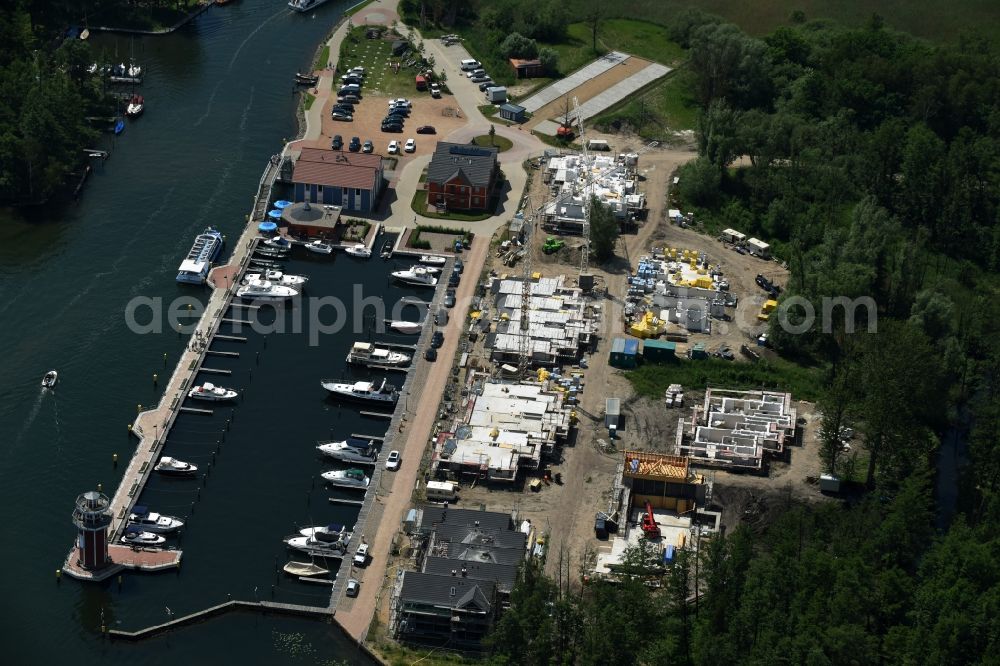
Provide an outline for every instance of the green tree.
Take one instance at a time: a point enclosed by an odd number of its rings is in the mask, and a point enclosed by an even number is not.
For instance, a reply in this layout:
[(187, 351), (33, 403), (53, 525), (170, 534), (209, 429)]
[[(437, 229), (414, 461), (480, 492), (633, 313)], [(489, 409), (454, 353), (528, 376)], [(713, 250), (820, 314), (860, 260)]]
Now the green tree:
[(550, 76), (557, 75), (559, 70), (558, 57), (558, 53), (555, 49), (547, 47), (542, 47), (538, 53), (538, 58), (545, 74)]
[(532, 59), (538, 57), (538, 46), (536, 41), (515, 32), (508, 35), (500, 45), (499, 52), (506, 58), (521, 58)]
[(601, 262), (608, 260), (613, 256), (615, 247), (619, 234), (619, 225), (610, 206), (603, 204), (597, 197), (592, 197), (589, 206), (590, 240), (590, 251), (597, 260)]

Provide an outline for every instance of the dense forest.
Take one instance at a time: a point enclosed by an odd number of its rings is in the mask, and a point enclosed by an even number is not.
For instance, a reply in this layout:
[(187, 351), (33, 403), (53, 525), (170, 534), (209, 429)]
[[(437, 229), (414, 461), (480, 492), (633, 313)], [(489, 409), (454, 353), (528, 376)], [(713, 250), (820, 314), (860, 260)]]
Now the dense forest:
[[(877, 16), (863, 29), (818, 22), (778, 28), (761, 40), (719, 19), (691, 10), (677, 14), (670, 31), (686, 49), (699, 105), (698, 158), (680, 171), (679, 199), (709, 230), (733, 227), (770, 241), (793, 275), (781, 301), (789, 323), (803, 323), (804, 303), (819, 304), (826, 297), (868, 298), (873, 306), (857, 310), (854, 322), (842, 307), (792, 335), (774, 322), (771, 339), (785, 357), (823, 369), (821, 451), (827, 470), (857, 464), (858, 491), (850, 501), (804, 506), (790, 500), (766, 523), (740, 526), (710, 540), (663, 572), (650, 573), (641, 552), (632, 555), (636, 576), (579, 586), (549, 579), (532, 566), (523, 572), (509, 611), (496, 627), (490, 657), (495, 663), (798, 664), (997, 664), (1000, 647), (1000, 350), (995, 331), (1000, 263), (1000, 59), (995, 45), (973, 37), (938, 46), (892, 31)], [(941, 444), (965, 450), (956, 504), (935, 496), (935, 464)], [(840, 447), (841, 428), (856, 426), (865, 446), (847, 461)]]

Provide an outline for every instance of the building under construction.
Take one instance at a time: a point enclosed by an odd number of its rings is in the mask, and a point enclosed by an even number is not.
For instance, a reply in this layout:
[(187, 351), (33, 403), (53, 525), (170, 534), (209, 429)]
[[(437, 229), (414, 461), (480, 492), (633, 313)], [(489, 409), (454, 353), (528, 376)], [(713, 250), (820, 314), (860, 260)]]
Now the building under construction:
[(781, 455), (786, 445), (794, 441), (797, 417), (790, 393), (757, 390), (747, 391), (720, 389), (708, 389), (703, 404), (694, 407), (690, 419), (680, 418), (676, 438), (676, 452), (689, 458), (693, 463), (733, 469), (761, 470), (765, 455)]
[(463, 415), (451, 431), (439, 434), (432, 457), (431, 472), (435, 475), (446, 475), (460, 480), (514, 482), (521, 468), (538, 469), (544, 455), (550, 452), (570, 434), (571, 410), (564, 402), (568, 392), (553, 384), (551, 378), (541, 382), (502, 383), (490, 380), (478, 382), (473, 380), (474, 389), (465, 407)]
[(636, 219), (645, 219), (647, 211), (646, 197), (638, 188), (639, 179), (636, 170), (639, 156), (636, 152), (614, 156), (572, 153), (549, 158), (543, 178), (550, 187), (551, 201), (543, 208), (542, 227), (548, 231), (567, 234), (582, 234), (585, 214), (585, 199), (592, 195), (609, 207), (623, 228), (631, 227)]
[[(565, 276), (545, 278), (536, 275), (528, 278), (493, 278), (487, 288), (494, 301), (495, 331), (488, 335), (484, 345), (491, 350), (491, 359), (498, 363), (518, 364), (524, 351), (529, 355), (528, 366), (543, 367), (577, 363), (583, 352), (592, 345), (596, 329), (594, 309), (583, 296), (580, 287), (570, 286)], [(525, 333), (522, 327), (522, 309), (525, 301), (524, 284), (527, 279), (529, 299), (527, 316), (528, 328)]]

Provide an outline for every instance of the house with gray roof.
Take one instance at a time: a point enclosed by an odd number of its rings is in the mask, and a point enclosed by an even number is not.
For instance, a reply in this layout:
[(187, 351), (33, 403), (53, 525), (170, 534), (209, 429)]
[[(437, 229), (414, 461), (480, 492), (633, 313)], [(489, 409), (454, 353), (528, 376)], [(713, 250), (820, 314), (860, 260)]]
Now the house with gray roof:
[(459, 649), (477, 649), (489, 631), (496, 613), (496, 588), (492, 582), (466, 577), (407, 571), (403, 573), (397, 603), (394, 610), (398, 639), (416, 642), (445, 643)]
[(427, 170), (426, 182), (427, 192), (427, 203), (447, 210), (484, 210), (488, 208), (500, 176), (497, 148), (491, 147), (481, 147), (476, 145), (439, 142)]

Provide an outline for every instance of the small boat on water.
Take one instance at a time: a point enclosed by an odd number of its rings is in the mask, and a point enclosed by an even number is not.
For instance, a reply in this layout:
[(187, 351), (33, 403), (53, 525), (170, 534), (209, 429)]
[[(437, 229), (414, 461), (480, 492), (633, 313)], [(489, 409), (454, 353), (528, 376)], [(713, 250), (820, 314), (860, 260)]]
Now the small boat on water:
[(307, 536), (294, 535), (285, 538), (283, 541), (288, 548), (312, 556), (335, 559), (342, 559), (347, 549), (347, 543), (336, 538), (330, 541), (326, 541), (322, 536), (313, 537)]
[(391, 273), (392, 277), (401, 282), (412, 286), (435, 287), (437, 284), (437, 279), (427, 270), (420, 266), (414, 266), (409, 269), (401, 271), (395, 271)]
[(317, 75), (305, 75), (300, 73), (296, 73), (294, 79), (295, 83), (299, 85), (313, 86), (317, 85), (319, 78)]
[(283, 249), (259, 247), (254, 250), (254, 255), (275, 261), (282, 261), (288, 259), (288, 251)]
[(434, 255), (423, 255), (418, 259), (419, 263), (439, 267), (444, 266), (447, 260), (445, 257)]
[(305, 248), (309, 251), (319, 254), (329, 255), (333, 253), (333, 248), (331, 245), (318, 240), (316, 240), (309, 243), (305, 244)]
[(324, 380), (320, 384), (335, 397), (343, 399), (386, 404), (395, 404), (398, 398), (398, 394), (395, 387), (386, 383), (384, 378), (377, 388), (374, 382), (363, 381), (352, 383), (341, 383)]
[(290, 0), (288, 3), (288, 7), (292, 9), (293, 11), (303, 13), (313, 9), (325, 3), (328, 0)]
[(58, 380), (58, 374), (56, 370), (51, 370), (46, 373), (41, 381), (41, 386), (44, 388), (53, 388), (56, 384)]
[(401, 320), (395, 320), (390, 322), (390, 328), (395, 331), (404, 334), (418, 334), (423, 328), (423, 322), (413, 322)]
[(196, 465), (184, 462), (172, 457), (163, 456), (154, 468), (156, 471), (166, 475), (181, 476), (190, 476), (196, 473), (198, 469)]
[(299, 535), (309, 537), (317, 537), (322, 535), (323, 539), (331, 543), (336, 540), (347, 541), (351, 538), (352, 534), (348, 529), (346, 525), (340, 524), (331, 524), (324, 526), (313, 526), (299, 529)]
[(380, 255), (384, 259), (392, 258), (391, 257), (393, 253), (393, 241), (384, 241)]
[(148, 532), (161, 533), (172, 533), (183, 527), (184, 523), (179, 519), (175, 517), (164, 515), (150, 511), (146, 506), (135, 506), (129, 516), (128, 521), (130, 527), (134, 527)]
[(406, 365), (411, 361), (411, 357), (406, 354), (392, 351), (386, 348), (380, 348), (369, 342), (355, 342), (346, 358), (347, 363), (369, 366), (389, 366), (394, 367)]
[(333, 486), (343, 488), (364, 490), (368, 488), (371, 479), (360, 469), (352, 468), (347, 470), (336, 470), (325, 472), (321, 474), (322, 478)]
[(362, 243), (359, 243), (345, 249), (346, 253), (352, 256), (360, 258), (371, 258), (371, 252), (366, 245)]
[(141, 67), (132, 63), (127, 66), (123, 63), (110, 67), (109, 78), (110, 82), (115, 83), (129, 83), (138, 84), (142, 82), (143, 71)]
[(262, 245), (272, 248), (288, 250), (292, 248), (292, 243), (286, 238), (282, 236), (274, 236), (263, 241)]
[(304, 286), (308, 279), (308, 277), (290, 274), (286, 274), (278, 270), (269, 269), (262, 273), (250, 273), (245, 276), (245, 283), (256, 282), (264, 280), (270, 281), (285, 286)]
[(209, 226), (202, 233), (197, 236), (193, 245), (187, 256), (180, 266), (176, 281), (181, 283), (204, 284), (212, 264), (218, 257), (221, 252), (224, 242), (221, 232)]
[(312, 562), (307, 563), (294, 561), (290, 561), (283, 566), (283, 570), (291, 576), (306, 577), (323, 576), (329, 574), (329, 570), (318, 565)]
[(137, 117), (143, 113), (144, 109), (144, 100), (143, 96), (137, 94), (133, 94), (126, 108), (126, 115), (129, 117)]
[(247, 300), (273, 300), (281, 301), (293, 298), (299, 295), (299, 291), (291, 287), (278, 284), (274, 284), (266, 280), (263, 281), (251, 282), (238, 288), (236, 293), (238, 297)]
[(249, 264), (253, 267), (259, 269), (263, 268), (266, 269), (276, 269), (282, 265), (279, 262), (270, 260), (253, 257), (251, 257)]
[(201, 385), (193, 387), (188, 393), (188, 398), (210, 401), (227, 401), (235, 399), (239, 394), (234, 390), (216, 386), (207, 382)]
[(377, 454), (376, 450), (371, 442), (367, 442), (368, 446), (362, 449), (350, 444), (346, 441), (338, 442), (327, 442), (319, 444), (316, 448), (323, 454), (341, 462), (359, 464), (374, 465), (377, 459)]
[(121, 538), (123, 543), (135, 546), (157, 546), (162, 544), (166, 541), (165, 537), (141, 529), (137, 527), (128, 527)]
[(112, 130), (115, 135), (120, 135), (124, 131), (125, 127), (125, 123), (123, 119), (118, 118), (115, 123)]

